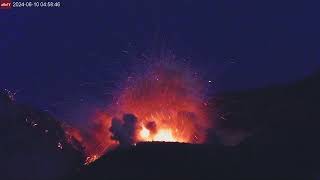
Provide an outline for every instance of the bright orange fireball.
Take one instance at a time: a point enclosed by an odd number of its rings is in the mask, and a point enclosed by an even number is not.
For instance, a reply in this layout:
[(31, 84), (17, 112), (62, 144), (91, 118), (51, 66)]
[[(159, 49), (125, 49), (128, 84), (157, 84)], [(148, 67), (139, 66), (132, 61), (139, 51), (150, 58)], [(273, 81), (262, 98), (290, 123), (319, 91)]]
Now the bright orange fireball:
[(111, 125), (111, 119), (114, 117), (121, 119), (124, 114), (133, 114), (137, 119), (137, 126), (134, 132), (133, 142), (152, 141), (180, 142), (191, 143), (204, 143), (206, 136), (206, 131), (211, 125), (208, 119), (207, 111), (207, 107), (202, 80), (188, 69), (184, 69), (171, 63), (159, 63), (152, 66), (146, 73), (135, 78), (130, 78), (130, 80), (118, 97), (114, 98), (115, 102), (111, 104), (107, 110), (107, 114), (93, 123), (93, 127), (83, 135), (77, 131), (74, 136), (85, 148), (85, 152), (88, 157), (95, 157), (95, 159), (103, 154), (104, 152), (117, 143), (112, 137), (112, 133), (108, 131)]

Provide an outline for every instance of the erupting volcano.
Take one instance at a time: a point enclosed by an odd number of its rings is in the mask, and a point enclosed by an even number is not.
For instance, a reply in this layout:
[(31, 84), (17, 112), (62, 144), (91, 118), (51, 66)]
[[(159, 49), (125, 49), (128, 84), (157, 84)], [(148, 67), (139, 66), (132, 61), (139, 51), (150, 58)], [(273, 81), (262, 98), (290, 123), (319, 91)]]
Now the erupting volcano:
[(189, 68), (183, 68), (173, 63), (161, 62), (150, 66), (146, 72), (136, 77), (129, 78), (128, 82), (120, 92), (118, 97), (113, 98), (115, 100), (99, 118), (93, 122), (91, 127), (85, 133), (76, 129), (68, 129), (69, 134), (83, 146), (85, 153), (90, 161), (94, 160), (100, 156), (111, 147), (117, 145), (130, 145), (138, 142), (151, 141), (177, 142), (192, 143), (204, 143), (206, 136), (206, 131), (211, 125), (208, 118), (207, 111), (207, 104), (205, 94), (205, 87), (203, 82), (196, 73), (192, 73)]

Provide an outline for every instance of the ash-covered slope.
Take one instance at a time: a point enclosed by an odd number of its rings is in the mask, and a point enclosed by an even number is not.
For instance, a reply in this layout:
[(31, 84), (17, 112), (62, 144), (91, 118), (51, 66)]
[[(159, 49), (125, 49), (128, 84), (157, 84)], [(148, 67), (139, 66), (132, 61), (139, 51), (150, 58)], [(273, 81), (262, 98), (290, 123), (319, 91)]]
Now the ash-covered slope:
[(14, 180), (19, 179), (27, 180), (60, 179), (70, 175), (81, 163), (81, 154), (74, 149), (67, 141), (63, 130), (61, 124), (48, 114), (44, 112), (38, 111), (26, 106), (15, 104), (9, 92), (5, 91), (1, 91), (0, 96), (0, 124), (1, 129), (0, 133), (1, 151), (1, 170), (0, 179), (7, 179)]
[[(197, 145), (173, 143), (162, 143), (140, 144), (127, 149), (119, 149), (109, 153), (89, 166), (82, 169), (74, 179), (182, 179), (315, 179), (319, 172), (319, 150), (320, 104), (320, 73), (294, 84), (225, 95), (213, 99), (213, 104), (220, 109), (217, 131), (226, 129), (230, 132), (240, 129), (251, 134), (238, 145), (226, 146), (216, 142), (216, 137), (222, 135), (217, 133), (210, 133), (209, 139), (211, 144), (203, 145)], [(228, 136), (228, 132), (223, 135)]]

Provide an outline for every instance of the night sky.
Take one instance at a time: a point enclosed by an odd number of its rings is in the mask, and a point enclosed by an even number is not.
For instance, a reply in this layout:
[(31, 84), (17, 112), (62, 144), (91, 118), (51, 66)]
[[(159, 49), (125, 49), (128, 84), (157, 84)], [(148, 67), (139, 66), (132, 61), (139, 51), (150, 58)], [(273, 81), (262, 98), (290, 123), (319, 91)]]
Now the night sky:
[(320, 67), (320, 43), (319, 4), (308, 1), (249, 1), (231, 0), (217, 1), (209, 0), (205, 1), (191, 0), (169, 1), (138, 1), (120, 0), (116, 1), (94, 0), (69, 0), (61, 2), (63, 7), (50, 9), (46, 8), (38, 9), (31, 8), (13, 9), (8, 11), (0, 10), (0, 89), (5, 88), (17, 93), (16, 98), (18, 102), (29, 104), (41, 110), (47, 110), (62, 120), (74, 122), (83, 120), (98, 108), (106, 106), (112, 98), (112, 93), (121, 87), (121, 83), (144, 63), (145, 56), (155, 55), (162, 51), (172, 51), (180, 60), (190, 64), (197, 71), (201, 73), (206, 81), (212, 81), (211, 90), (217, 92), (237, 91), (293, 82), (311, 74)]

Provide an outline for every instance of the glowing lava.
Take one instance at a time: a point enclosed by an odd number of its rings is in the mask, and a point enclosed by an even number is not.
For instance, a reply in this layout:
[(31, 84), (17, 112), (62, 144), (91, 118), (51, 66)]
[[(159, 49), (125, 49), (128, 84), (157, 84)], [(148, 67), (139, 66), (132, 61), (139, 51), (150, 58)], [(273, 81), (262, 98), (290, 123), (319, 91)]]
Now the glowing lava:
[[(207, 103), (205, 97), (203, 82), (197, 75), (187, 68), (183, 68), (172, 63), (159, 63), (151, 66), (148, 71), (133, 78), (130, 78), (118, 97), (113, 98), (115, 101), (108, 107), (105, 113), (94, 121), (88, 130), (84, 134), (77, 131), (69, 133), (85, 148), (85, 154), (95, 160), (111, 147), (120, 143), (114, 138), (110, 138), (114, 135), (110, 130), (112, 118), (116, 117), (119, 122), (114, 124), (121, 126), (120, 132), (128, 130), (129, 133), (123, 132), (120, 138), (130, 138), (134, 143), (144, 141), (158, 141), (175, 142), (198, 143), (204, 143), (206, 136), (206, 131), (211, 125), (207, 113)], [(124, 123), (122, 118), (124, 114), (133, 114), (137, 120), (133, 131)]]
[(185, 69), (176, 66), (171, 64), (160, 63), (151, 67), (147, 73), (130, 81), (117, 100), (114, 106), (109, 111), (117, 117), (121, 117), (125, 113), (132, 113), (138, 118), (138, 127), (135, 139), (136, 142), (143, 141), (164, 141), (173, 142), (200, 143), (205, 142), (206, 130), (210, 125), (207, 114), (207, 109), (203, 85), (201, 80)]
[(144, 127), (142, 127), (142, 130), (140, 132), (140, 137), (143, 139), (147, 139), (145, 140), (149, 139), (150, 133), (150, 131)]
[(171, 130), (159, 130), (159, 131), (154, 137), (154, 141), (160, 141), (173, 142), (177, 142), (178, 140), (173, 137)]
[(158, 132), (154, 134), (151, 134), (149, 130), (144, 127), (143, 126), (142, 131), (141, 129), (139, 133), (140, 137), (140, 141), (155, 141), (172, 142), (184, 142), (183, 140), (179, 140), (174, 137), (171, 130), (169, 129), (162, 129), (158, 130)]

